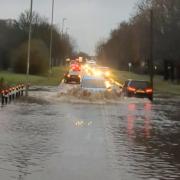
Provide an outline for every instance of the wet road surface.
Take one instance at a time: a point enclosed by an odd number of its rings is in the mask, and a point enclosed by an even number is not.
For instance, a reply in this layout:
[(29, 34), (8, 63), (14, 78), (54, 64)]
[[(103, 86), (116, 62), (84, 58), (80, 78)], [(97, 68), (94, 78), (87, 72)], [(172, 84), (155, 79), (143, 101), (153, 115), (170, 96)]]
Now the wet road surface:
[(27, 101), (24, 100), (18, 101), (0, 109), (0, 179), (5, 180), (12, 180), (16, 179), (21, 180), (72, 180), (118, 180), (169, 179), (180, 179), (180, 98), (160, 98), (158, 95), (153, 104), (149, 101), (145, 99), (120, 99), (108, 102), (100, 101), (92, 104), (91, 102), (78, 99), (74, 99), (67, 96), (63, 98), (57, 95), (57, 89), (53, 88), (46, 88), (31, 92), (31, 98)]

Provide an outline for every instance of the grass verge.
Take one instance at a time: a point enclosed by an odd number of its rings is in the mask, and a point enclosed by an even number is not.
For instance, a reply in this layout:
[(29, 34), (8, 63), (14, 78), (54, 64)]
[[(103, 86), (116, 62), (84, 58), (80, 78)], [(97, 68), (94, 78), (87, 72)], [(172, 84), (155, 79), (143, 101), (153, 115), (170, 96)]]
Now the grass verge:
[[(180, 85), (171, 82), (165, 81), (164, 81), (162, 76), (160, 76), (156, 75), (154, 78), (154, 88), (156, 93), (172, 94), (176, 95), (180, 95)], [(125, 71), (112, 70), (113, 77), (114, 79), (122, 84), (123, 84), (124, 81), (128, 79), (147, 80), (148, 80), (151, 78), (147, 75), (142, 75), (129, 72)]]
[[(65, 67), (54, 67), (52, 70), (51, 75), (49, 76), (42, 76), (30, 75), (29, 77), (29, 81), (31, 85), (53, 86), (57, 86), (61, 81), (65, 72), (68, 69)], [(26, 75), (24, 74), (18, 74), (12, 73), (5, 71), (0, 71), (0, 78), (3, 78), (5, 81), (5, 83), (11, 86), (21, 83), (25, 83), (26, 81)]]
[[(29, 78), (30, 83), (33, 87), (33, 85), (46, 86), (58, 86), (61, 81), (63, 78), (64, 73), (67, 71), (68, 67), (61, 66), (63, 67), (54, 67), (50, 76), (40, 76), (30, 75)], [(164, 81), (162, 76), (155, 76), (154, 81), (154, 88), (156, 93), (167, 93), (176, 95), (180, 95), (180, 85), (174, 84), (170, 82)], [(149, 80), (149, 76), (147, 75), (141, 75), (125, 71), (112, 70), (112, 78), (117, 81), (123, 84), (124, 81), (128, 79), (147, 80)], [(22, 74), (17, 74), (4, 71), (0, 71), (0, 78), (4, 78), (4, 79), (6, 83), (7, 84), (11, 86), (21, 83), (25, 83), (26, 81), (26, 75)]]

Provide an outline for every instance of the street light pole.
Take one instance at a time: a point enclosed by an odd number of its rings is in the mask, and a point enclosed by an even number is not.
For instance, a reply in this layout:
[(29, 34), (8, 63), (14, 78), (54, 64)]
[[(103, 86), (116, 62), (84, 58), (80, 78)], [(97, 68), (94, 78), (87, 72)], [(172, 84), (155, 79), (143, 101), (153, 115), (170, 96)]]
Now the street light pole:
[(33, 4), (33, 0), (31, 0), (30, 3), (30, 7), (29, 22), (29, 29), (28, 42), (28, 46), (27, 59), (27, 63), (26, 78), (26, 96), (28, 96), (29, 82), (29, 75), (30, 61), (31, 46), (31, 41), (32, 27), (32, 14)]
[(51, 24), (50, 39), (50, 46), (49, 61), (49, 70), (51, 74), (52, 62), (52, 48), (53, 34), (53, 27), (54, 13), (54, 0), (52, 0), (52, 9)]
[[(65, 21), (68, 19), (64, 18), (63, 17), (62, 23), (61, 36), (62, 40), (64, 40), (64, 35), (63, 32), (64, 34), (64, 29)], [(63, 58), (61, 61), (61, 65), (65, 64), (64, 63)], [(64, 44), (64, 41), (63, 42)]]
[(70, 28), (68, 26), (66, 29), (66, 36), (68, 36), (68, 32)]
[(61, 35), (63, 38), (64, 28), (65, 22), (67, 19), (68, 18), (63, 18), (62, 23)]
[(153, 28), (154, 24), (153, 19), (153, 9), (151, 9), (150, 12), (150, 82), (153, 89), (154, 85), (154, 81), (153, 83), (154, 77), (154, 59), (153, 54), (154, 44), (154, 40), (153, 33), (154, 35)]

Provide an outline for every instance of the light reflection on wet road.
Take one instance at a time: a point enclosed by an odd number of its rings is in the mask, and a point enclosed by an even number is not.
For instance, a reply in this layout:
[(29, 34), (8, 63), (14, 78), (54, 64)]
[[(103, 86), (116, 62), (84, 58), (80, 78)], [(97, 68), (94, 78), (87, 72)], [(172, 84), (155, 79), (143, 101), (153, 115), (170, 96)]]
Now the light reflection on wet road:
[[(77, 101), (72, 102), (59, 101), (56, 97), (55, 89), (50, 90), (46, 91), (38, 92), (31, 92), (36, 95), (33, 100), (26, 102), (22, 101), (6, 106), (0, 110), (0, 179), (5, 180), (11, 180), (15, 179), (22, 180), (60, 180), (102, 180), (121, 180), (158, 179), (180, 179), (180, 103), (178, 99), (172, 99), (157, 98), (153, 104), (147, 100), (139, 99), (125, 99), (113, 104), (107, 103), (106, 104), (100, 103), (94, 104)], [(43, 95), (43, 99), (34, 101), (36, 96)]]

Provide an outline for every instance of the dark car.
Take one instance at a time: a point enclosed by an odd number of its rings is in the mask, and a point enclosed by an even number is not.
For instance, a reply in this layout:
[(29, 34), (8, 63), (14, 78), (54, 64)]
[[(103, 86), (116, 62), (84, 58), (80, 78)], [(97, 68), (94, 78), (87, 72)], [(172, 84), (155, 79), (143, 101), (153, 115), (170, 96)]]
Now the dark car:
[(153, 94), (153, 90), (149, 82), (148, 81), (138, 80), (126, 80), (124, 84), (122, 89), (122, 93), (126, 96), (131, 97), (139, 97), (146, 98), (146, 97), (150, 99), (151, 100), (152, 100)]
[(80, 73), (77, 71), (68, 71), (68, 72), (64, 74), (64, 82), (67, 83), (76, 83), (80, 84), (81, 78)]

